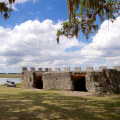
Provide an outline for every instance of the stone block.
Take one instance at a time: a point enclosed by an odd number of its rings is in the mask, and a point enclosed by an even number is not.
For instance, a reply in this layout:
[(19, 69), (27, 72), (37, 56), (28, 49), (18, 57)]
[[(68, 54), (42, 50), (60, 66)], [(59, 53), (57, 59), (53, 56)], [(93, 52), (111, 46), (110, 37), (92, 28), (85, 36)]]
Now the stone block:
[(81, 67), (76, 67), (74, 68), (76, 72), (80, 72), (81, 71)]
[(103, 69), (102, 81), (103, 83), (102, 84), (105, 92), (110, 92), (119, 93), (119, 90), (118, 85), (120, 80), (119, 77), (119, 71), (118, 71), (114, 69), (105, 69), (104, 71)]
[(27, 71), (27, 67), (22, 67), (22, 72), (23, 72)]
[(86, 67), (86, 71), (89, 72), (89, 71), (93, 71), (93, 67)]
[(70, 72), (45, 72), (45, 74), (44, 72), (42, 76), (43, 84), (43, 89), (57, 89), (68, 90), (72, 90), (72, 82), (73, 84), (71, 77), (72, 79), (71, 74)]
[(38, 71), (41, 72), (42, 72), (42, 68), (38, 68)]
[(60, 72), (60, 68), (55, 68), (55, 72)]
[(35, 68), (31, 67), (30, 70), (31, 72), (35, 72)]
[(118, 71), (120, 71), (120, 66), (114, 66), (114, 70), (115, 69)]
[(100, 66), (99, 69), (99, 71), (103, 71), (103, 69), (107, 69), (107, 67), (105, 66)]
[(48, 72), (48, 69), (50, 68), (45, 68), (45, 72)]
[(52, 72), (52, 68), (48, 68), (48, 72)]
[(64, 72), (70, 72), (70, 67), (65, 67), (64, 70)]

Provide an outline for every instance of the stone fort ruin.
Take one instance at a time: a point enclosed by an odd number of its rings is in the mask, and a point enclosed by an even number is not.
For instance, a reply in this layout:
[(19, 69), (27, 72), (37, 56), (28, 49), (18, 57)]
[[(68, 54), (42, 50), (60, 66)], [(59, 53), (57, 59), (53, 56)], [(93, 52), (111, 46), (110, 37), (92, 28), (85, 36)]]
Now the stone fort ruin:
[(94, 71), (93, 68), (94, 67), (88, 67), (87, 66), (86, 71), (81, 71), (81, 67), (77, 67), (73, 70), (75, 71), (70, 71), (70, 68), (68, 67), (64, 68), (64, 71), (61, 71), (60, 68), (55, 68), (55, 72), (54, 70), (53, 72), (51, 68), (45, 68), (44, 72), (41, 67), (40, 69), (39, 67), (38, 71), (35, 71), (35, 68), (31, 68), (29, 72), (26, 67), (23, 67), (22, 70), (23, 77), (22, 80), (22, 84), (23, 88), (29, 88), (48, 89), (58, 89), (75, 91), (98, 92), (104, 93), (109, 92), (120, 93), (120, 66), (114, 66), (114, 68), (112, 69), (108, 69), (104, 66), (100, 66), (98, 71)]

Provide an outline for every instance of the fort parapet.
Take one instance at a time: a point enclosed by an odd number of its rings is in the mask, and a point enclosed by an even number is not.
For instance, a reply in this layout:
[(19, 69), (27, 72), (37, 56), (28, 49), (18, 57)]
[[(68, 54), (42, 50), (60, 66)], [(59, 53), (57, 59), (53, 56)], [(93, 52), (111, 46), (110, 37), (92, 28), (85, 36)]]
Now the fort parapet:
[(92, 68), (94, 67), (86, 67), (86, 70), (84, 71), (81, 70), (81, 67), (75, 67), (75, 69), (71, 71), (69, 67), (65, 67), (63, 71), (59, 68), (55, 68), (55, 70), (50, 69), (52, 68), (48, 68), (42, 69), (44, 68), (38, 68), (37, 72), (34, 67), (29, 70), (25, 67), (22, 68), (23, 79), (22, 80), (22, 86), (25, 88), (29, 88), (48, 89), (60, 89), (64, 90), (81, 91), (101, 92), (104, 93), (109, 92), (120, 93), (120, 66), (114, 66), (113, 69), (107, 69), (107, 67), (105, 66), (101, 66), (100, 65), (99, 70), (96, 71)]

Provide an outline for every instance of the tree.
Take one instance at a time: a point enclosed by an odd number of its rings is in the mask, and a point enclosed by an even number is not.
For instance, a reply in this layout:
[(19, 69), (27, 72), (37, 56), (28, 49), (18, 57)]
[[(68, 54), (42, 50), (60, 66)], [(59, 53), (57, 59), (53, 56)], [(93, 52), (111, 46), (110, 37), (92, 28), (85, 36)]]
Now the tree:
[(4, 2), (0, 2), (0, 8), (1, 16), (5, 17), (4, 18), (4, 19), (8, 19), (10, 14), (12, 11), (12, 4), (15, 3), (15, 0), (9, 0), (8, 3)]
[(61, 35), (65, 35), (67, 37), (72, 38), (74, 36), (79, 37), (80, 33), (83, 33), (85, 35), (86, 39), (89, 39), (89, 35), (96, 32), (98, 29), (99, 20), (101, 22), (102, 22), (106, 19), (110, 19), (113, 23), (114, 22), (116, 13), (118, 15), (119, 15), (120, 5), (120, 0), (67, 0), (67, 5), (69, 20), (65, 22), (62, 24), (62, 28), (57, 31), (57, 41), (59, 44), (59, 38)]

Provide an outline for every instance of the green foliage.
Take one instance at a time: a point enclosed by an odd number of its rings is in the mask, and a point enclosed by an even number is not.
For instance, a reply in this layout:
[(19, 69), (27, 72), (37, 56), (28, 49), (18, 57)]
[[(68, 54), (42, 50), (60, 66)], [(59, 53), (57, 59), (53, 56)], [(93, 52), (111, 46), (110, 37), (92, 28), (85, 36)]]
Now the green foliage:
[[(0, 2), (0, 8), (1, 16), (5, 17), (4, 18), (4, 19), (8, 19), (10, 15), (10, 14), (12, 11), (12, 4), (16, 1), (14, 0), (9, 0), (9, 2), (8, 3), (2, 2)], [(8, 8), (8, 6), (9, 6), (9, 7)]]
[(120, 0), (67, 0), (67, 4), (69, 19), (69, 21), (63, 23), (62, 25), (62, 29), (58, 30), (59, 34), (57, 34), (57, 41), (59, 44), (59, 38), (61, 35), (65, 35), (67, 37), (72, 38), (74, 36), (79, 37), (79, 33), (81, 32), (85, 35), (86, 39), (89, 39), (89, 35), (93, 33), (97, 32), (98, 28), (98, 25), (99, 21), (102, 22), (106, 19), (111, 19), (112, 22), (114, 22), (115, 18), (115, 14), (116, 12), (119, 16), (120, 4)]

